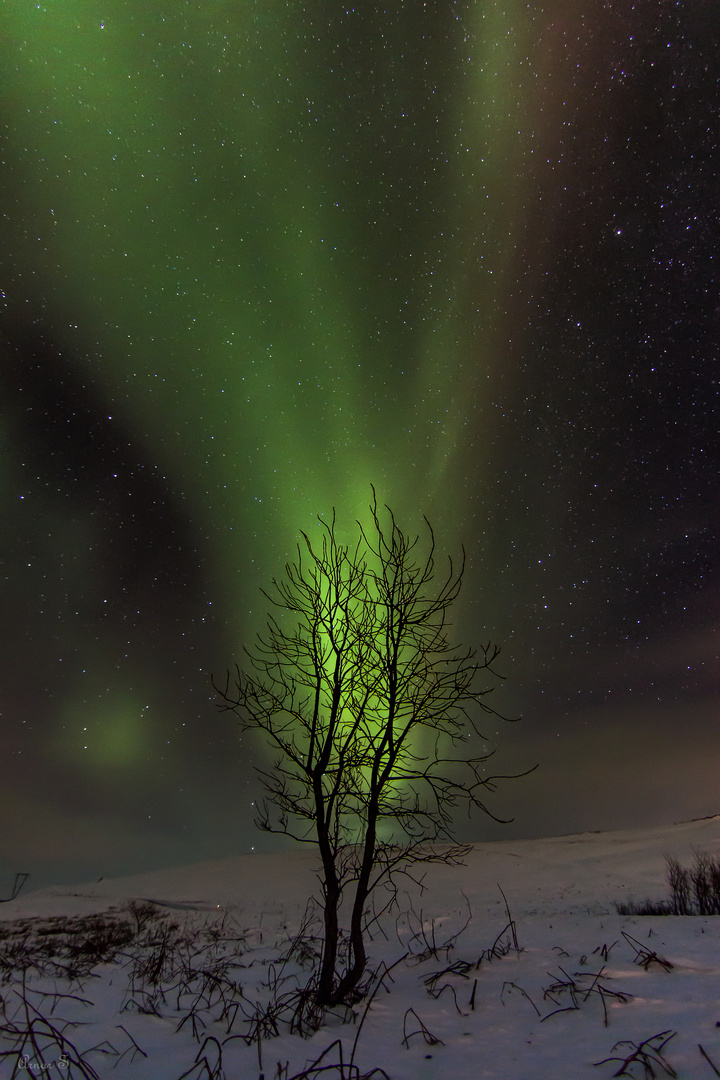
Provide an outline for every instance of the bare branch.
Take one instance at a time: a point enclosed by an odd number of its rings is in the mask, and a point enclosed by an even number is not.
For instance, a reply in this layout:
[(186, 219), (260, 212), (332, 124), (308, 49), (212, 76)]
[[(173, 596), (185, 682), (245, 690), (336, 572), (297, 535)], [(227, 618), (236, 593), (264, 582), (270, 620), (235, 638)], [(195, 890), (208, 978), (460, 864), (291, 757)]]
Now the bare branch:
[[(486, 701), (494, 683), (503, 678), (494, 667), (501, 651), (490, 641), (471, 651), (454, 643), (448, 637), (450, 610), (460, 594), (465, 568), (465, 550), (456, 566), (449, 558), (445, 575), (436, 578), (435, 535), (426, 518), (427, 541), (405, 535), (389, 506), (381, 514), (373, 488), (370, 528), (360, 525), (355, 547), (339, 543), (334, 510), (329, 522), (321, 519), (319, 541), (303, 533), (295, 558), (265, 594), (272, 607), (265, 631), (245, 653), (249, 667), (214, 683), (220, 710), (235, 713), (242, 733), (258, 733), (275, 755), (272, 768), (258, 769), (267, 797), (258, 812), (258, 828), (317, 845), (321, 861), (325, 939), (317, 990), (319, 1005), (352, 1001), (365, 969), (364, 915), (371, 892), (418, 863), (456, 860), (466, 849), (453, 843), (453, 819), (461, 805), (499, 820), (484, 800), (506, 776), (484, 774), (491, 751), (477, 749), (479, 715), (504, 719)], [(353, 889), (346, 970), (338, 970), (339, 909), (346, 890)]]

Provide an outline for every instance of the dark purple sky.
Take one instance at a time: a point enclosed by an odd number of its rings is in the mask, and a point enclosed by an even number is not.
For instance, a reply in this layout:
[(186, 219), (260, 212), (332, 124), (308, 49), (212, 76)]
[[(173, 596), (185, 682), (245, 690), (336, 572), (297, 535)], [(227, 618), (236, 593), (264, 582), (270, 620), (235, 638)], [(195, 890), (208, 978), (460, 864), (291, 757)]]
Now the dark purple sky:
[(34, 883), (98, 876), (240, 852), (265, 843), (253, 828), (254, 764), (267, 758), (215, 711), (208, 677), (229, 667), (263, 620), (262, 586), (281, 571), (300, 532), (335, 507), (343, 528), (365, 513), (373, 483), (410, 532), (430, 516), (442, 551), (468, 550), (468, 569), (455, 632), (467, 644), (491, 638), (503, 645), (506, 678), (497, 706), (523, 723), (497, 731), (499, 768), (540, 767), (498, 795), (496, 810), (517, 820), (502, 830), (482, 820), (462, 828), (467, 837), (525, 836), (669, 821), (718, 812), (718, 320), (719, 16), (710, 4), (589, 2), (346, 5), (162, 4), (121, 0), (103, 17), (78, 4), (3, 11), (2, 168), (2, 576), (0, 877), (28, 870)]

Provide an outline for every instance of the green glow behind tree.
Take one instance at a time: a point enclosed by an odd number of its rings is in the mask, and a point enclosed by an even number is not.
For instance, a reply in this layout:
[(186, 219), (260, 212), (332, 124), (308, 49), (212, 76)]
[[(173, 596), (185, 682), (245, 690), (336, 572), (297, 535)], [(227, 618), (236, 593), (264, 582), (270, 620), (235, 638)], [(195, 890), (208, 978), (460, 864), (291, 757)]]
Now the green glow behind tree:
[[(483, 797), (498, 778), (486, 775), (487, 753), (476, 715), (495, 712), (484, 699), (490, 688), (477, 686), (479, 673), (499, 677), (493, 666), (500, 650), (488, 643), (476, 653), (448, 641), (448, 613), (460, 591), (465, 562), (436, 582), (433, 532), (428, 522), (428, 552), (421, 556), (419, 537), (407, 538), (389, 509), (385, 525), (373, 500), (369, 529), (359, 525), (359, 539), (353, 548), (337, 540), (334, 513), (330, 523), (320, 522), (322, 540), (316, 545), (303, 533), (304, 545), (266, 595), (277, 610), (248, 657), (250, 667), (219, 688), (221, 707), (237, 713), (243, 730), (260, 730), (277, 756), (271, 769), (258, 770), (268, 795), (257, 822), (260, 828), (318, 846), (322, 867), (324, 947), (313, 996), (318, 1005), (332, 1005), (356, 999), (367, 964), (362, 928), (369, 896), (380, 884), (392, 884), (394, 874), (419, 861), (456, 861), (467, 849), (452, 842), (454, 810), (462, 803), (490, 814)], [(349, 930), (346, 938), (340, 932), (341, 901), (349, 899)]]

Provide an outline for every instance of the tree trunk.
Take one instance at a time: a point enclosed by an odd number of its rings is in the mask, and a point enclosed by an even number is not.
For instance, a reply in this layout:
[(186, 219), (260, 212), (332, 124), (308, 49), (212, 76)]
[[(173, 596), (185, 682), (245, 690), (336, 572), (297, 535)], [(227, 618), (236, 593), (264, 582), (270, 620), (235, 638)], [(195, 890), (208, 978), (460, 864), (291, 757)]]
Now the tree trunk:
[(321, 1005), (329, 1005), (334, 1004), (333, 995), (338, 945), (338, 908), (340, 892), (337, 887), (332, 887), (328, 882), (326, 873), (324, 885), (324, 938), (319, 978), (317, 992), (317, 1002)]
[(351, 916), (350, 933), (350, 948), (347, 971), (343, 976), (333, 996), (333, 1005), (351, 1000), (354, 993), (366, 970), (367, 960), (362, 925), (366, 902), (370, 891), (369, 885), (372, 869), (375, 861), (376, 831), (376, 822), (377, 814), (375, 806), (371, 806), (368, 815), (368, 823), (364, 843), (363, 858), (358, 877)]
[(348, 969), (342, 978), (335, 992), (332, 996), (332, 1005), (352, 1001), (354, 993), (367, 968), (367, 958), (362, 930), (362, 920), (369, 891), (358, 883), (351, 917), (350, 940), (350, 951)]
[(324, 920), (324, 937), (317, 993), (317, 1002), (321, 1005), (332, 1004), (337, 959), (339, 928), (338, 910), (341, 894), (332, 846), (321, 816), (317, 816), (318, 844), (323, 866)]

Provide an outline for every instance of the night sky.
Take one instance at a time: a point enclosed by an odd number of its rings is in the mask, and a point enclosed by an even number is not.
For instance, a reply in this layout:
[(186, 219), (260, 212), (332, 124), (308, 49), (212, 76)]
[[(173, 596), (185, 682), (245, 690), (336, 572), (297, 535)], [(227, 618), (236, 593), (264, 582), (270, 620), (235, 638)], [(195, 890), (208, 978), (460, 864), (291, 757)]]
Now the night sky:
[(0, 364), (2, 644), (0, 651), (0, 890), (21, 870), (38, 886), (266, 849), (268, 841), (253, 828), (253, 764), (266, 758), (215, 706), (209, 674), (223, 674), (262, 624), (267, 604), (259, 590), (281, 571), (300, 534), (334, 509), (348, 537), (376, 489), (411, 533), (430, 517), (441, 553), (469, 556), (454, 636), (466, 644), (493, 639), (504, 649), (495, 707), (523, 722), (493, 727), (499, 772), (539, 765), (531, 777), (503, 786), (491, 805), (513, 825), (462, 824), (461, 835), (482, 840), (647, 825), (720, 812), (718, 694), (718, 490), (720, 13), (714, 3), (616, 0), (392, 0), (351, 5), (328, 0), (6, 0), (0, 11), (1, 214)]

